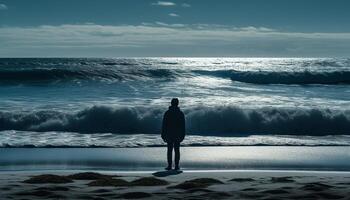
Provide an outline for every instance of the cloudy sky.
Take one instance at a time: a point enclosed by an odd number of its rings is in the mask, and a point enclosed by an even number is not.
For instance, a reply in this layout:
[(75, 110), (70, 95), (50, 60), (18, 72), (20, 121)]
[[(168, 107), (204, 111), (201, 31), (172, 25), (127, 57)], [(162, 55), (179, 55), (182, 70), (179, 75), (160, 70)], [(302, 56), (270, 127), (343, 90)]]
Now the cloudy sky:
[(216, 0), (183, 0), (163, 1), (141, 0), (0, 0), (0, 57), (112, 57), (173, 56), (185, 56), (189, 57), (204, 56), (215, 57), (219, 56), (240, 57), (348, 57), (350, 50), (350, 1), (346, 0)]

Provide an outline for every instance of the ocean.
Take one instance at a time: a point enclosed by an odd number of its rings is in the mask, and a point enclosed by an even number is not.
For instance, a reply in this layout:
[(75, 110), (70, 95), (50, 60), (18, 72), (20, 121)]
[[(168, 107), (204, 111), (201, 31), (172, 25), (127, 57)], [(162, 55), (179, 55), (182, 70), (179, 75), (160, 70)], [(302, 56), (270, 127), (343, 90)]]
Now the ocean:
[(350, 146), (350, 59), (332, 58), (117, 58), (113, 59), (101, 58), (0, 58), (0, 147), (156, 147), (165, 145), (160, 138), (160, 131), (162, 118), (170, 103), (171, 98), (176, 97), (180, 99), (180, 106), (186, 116), (186, 125), (187, 137), (182, 145), (187, 146)]

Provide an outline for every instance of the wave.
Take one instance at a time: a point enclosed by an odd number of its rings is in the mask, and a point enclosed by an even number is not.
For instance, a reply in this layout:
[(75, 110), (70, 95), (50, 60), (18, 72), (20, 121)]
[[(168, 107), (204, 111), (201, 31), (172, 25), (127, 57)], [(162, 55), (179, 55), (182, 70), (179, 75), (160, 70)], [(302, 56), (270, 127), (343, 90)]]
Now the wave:
[[(313, 135), (313, 136), (332, 135), (345, 135), (350, 134), (350, 110), (309, 109), (287, 108), (273, 108), (267, 107), (254, 109), (231, 106), (232, 107), (199, 107), (183, 109), (186, 115), (187, 124), (186, 125), (188, 134), (220, 136), (236, 136), (262, 134)], [(0, 130), (12, 130), (35, 131), (43, 132), (48, 131), (60, 131), (86, 133), (146, 134), (159, 134), (162, 117), (164, 110), (160, 108), (134, 107), (132, 108), (126, 107), (118, 108), (103, 106), (94, 106), (80, 111), (71, 113), (48, 110), (32, 112), (0, 112)]]
[(232, 71), (231, 75), (231, 79), (234, 81), (257, 84), (316, 84), (350, 84), (350, 71), (344, 71), (322, 72), (311, 72), (307, 71), (303, 72), (277, 72), (273, 71), (269, 72), (257, 71), (253, 72), (251, 71), (247, 72), (239, 71)]
[(68, 69), (46, 68), (39, 69), (32, 69), (0, 70), (0, 82), (10, 83), (14, 82), (15, 83), (38, 82), (46, 82), (69, 81), (89, 80), (94, 81), (103, 81), (107, 80), (111, 81), (134, 80), (141, 80), (157, 78), (163, 78), (170, 79), (176, 77), (176, 71), (173, 71), (165, 69), (150, 69), (146, 70), (128, 69), (93, 69), (89, 68), (83, 69)]
[(12, 70), (10, 69), (0, 69), (0, 83), (42, 83), (53, 82), (53, 83), (69, 81), (80, 81), (84, 80), (89, 81), (112, 81), (145, 80), (154, 80), (159, 79), (172, 80), (183, 77), (210, 76), (221, 78), (229, 78), (234, 81), (257, 84), (350, 84), (350, 71), (318, 72), (280, 72), (246, 71), (224, 70), (189, 70), (163, 69), (154, 69), (132, 68), (123, 69), (115, 67), (105, 68), (95, 68), (87, 67), (85, 68), (68, 68), (64, 69), (58, 68), (25, 68)]
[[(300, 63), (289, 62), (285, 63), (281, 61), (270, 67), (270, 70), (264, 71), (256, 71), (260, 68), (255, 67), (251, 68), (244, 68), (252, 71), (238, 71), (235, 62), (231, 63), (227, 61), (225, 69), (220, 68), (220, 63), (217, 63), (213, 66), (203, 66), (200, 62), (195, 65), (186, 66), (186, 62), (182, 61), (170, 61), (139, 59), (47, 59), (37, 58), (35, 59), (0, 59), (0, 83), (11, 84), (51, 83), (70, 82), (94, 81), (111, 82), (126, 81), (131, 80), (135, 81), (154, 80), (174, 80), (178, 78), (187, 77), (210, 76), (218, 78), (229, 79), (240, 82), (258, 84), (350, 84), (350, 72), (348, 69), (349, 60), (318, 60), (304, 61)], [(287, 66), (277, 67), (283, 64)], [(299, 71), (293, 71), (296, 67)], [(307, 71), (300, 71), (300, 69), (304, 69)]]
[[(12, 130), (8, 131), (0, 131), (0, 147), (18, 147), (33, 148), (37, 147), (52, 148), (88, 148), (111, 147), (115, 148), (136, 147), (158, 147), (166, 145), (158, 135), (144, 134), (130, 134), (126, 135), (107, 133), (83, 134), (72, 132), (55, 132), (57, 131), (47, 132), (17, 131)], [(306, 136), (276, 135), (253, 135), (245, 137), (231, 137), (209, 136), (188, 135), (182, 143), (182, 146), (350, 146), (350, 135), (319, 136)]]

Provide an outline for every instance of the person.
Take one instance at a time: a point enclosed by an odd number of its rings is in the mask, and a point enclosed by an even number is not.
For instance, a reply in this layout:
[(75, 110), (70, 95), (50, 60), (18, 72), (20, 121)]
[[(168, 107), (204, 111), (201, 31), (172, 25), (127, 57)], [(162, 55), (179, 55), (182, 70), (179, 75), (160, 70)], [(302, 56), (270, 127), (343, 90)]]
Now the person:
[(180, 158), (180, 143), (184, 140), (185, 136), (185, 118), (184, 114), (180, 109), (178, 106), (179, 102), (178, 98), (173, 98), (171, 101), (171, 105), (167, 111), (165, 113), (163, 119), (161, 136), (163, 140), (167, 143), (167, 158), (168, 166), (164, 169), (169, 170), (173, 169), (172, 168), (172, 154), (174, 148), (175, 156), (175, 170), (180, 170), (179, 164)]

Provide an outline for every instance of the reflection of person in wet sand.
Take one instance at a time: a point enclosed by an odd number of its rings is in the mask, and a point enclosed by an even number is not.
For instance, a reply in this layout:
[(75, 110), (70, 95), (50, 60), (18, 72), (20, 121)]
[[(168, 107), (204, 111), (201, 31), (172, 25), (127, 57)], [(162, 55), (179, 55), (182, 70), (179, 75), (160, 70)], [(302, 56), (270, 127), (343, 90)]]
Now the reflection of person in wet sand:
[(176, 98), (175, 98), (171, 100), (171, 105), (167, 111), (165, 112), (163, 120), (161, 137), (167, 144), (167, 156), (168, 166), (164, 169), (169, 170), (173, 169), (172, 168), (172, 152), (174, 148), (175, 156), (175, 170), (179, 170), (180, 152), (180, 143), (184, 140), (185, 136), (185, 118), (183, 113), (178, 106), (179, 102), (180, 101)]

